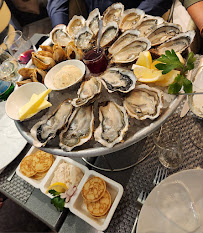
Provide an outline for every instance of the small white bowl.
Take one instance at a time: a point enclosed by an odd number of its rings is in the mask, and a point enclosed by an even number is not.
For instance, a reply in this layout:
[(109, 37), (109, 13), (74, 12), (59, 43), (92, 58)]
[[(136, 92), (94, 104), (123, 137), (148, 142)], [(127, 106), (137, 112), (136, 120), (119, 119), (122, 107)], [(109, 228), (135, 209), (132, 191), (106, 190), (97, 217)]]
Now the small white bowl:
[[(25, 84), (15, 90), (9, 97), (6, 102), (6, 106), (5, 107), (6, 113), (8, 116), (10, 118), (14, 120), (19, 120), (19, 114), (18, 116), (19, 109), (27, 103), (28, 103), (30, 99), (34, 93), (38, 95), (39, 94), (43, 92), (48, 89), (41, 83), (37, 82), (33, 82), (31, 83)], [(47, 100), (48, 99), (48, 95), (45, 99)]]
[[(85, 73), (85, 65), (82, 61), (73, 59), (74, 60), (68, 60), (60, 63), (56, 65), (51, 69), (48, 72), (45, 77), (44, 83), (46, 86), (47, 87), (53, 90), (63, 90), (81, 81)], [(78, 79), (77, 81), (70, 85), (59, 89), (55, 87), (53, 83), (55, 74), (65, 66), (67, 65), (73, 65), (77, 67), (81, 70), (82, 74), (81, 75)]]

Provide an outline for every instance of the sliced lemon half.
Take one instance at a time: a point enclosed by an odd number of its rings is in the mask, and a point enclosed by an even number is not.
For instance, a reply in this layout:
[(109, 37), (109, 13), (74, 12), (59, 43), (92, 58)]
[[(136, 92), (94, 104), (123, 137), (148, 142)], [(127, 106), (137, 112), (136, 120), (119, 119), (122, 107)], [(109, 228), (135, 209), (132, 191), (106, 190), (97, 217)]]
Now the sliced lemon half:
[(154, 69), (150, 69), (143, 66), (135, 65), (135, 63), (132, 67), (134, 73), (138, 80), (138, 81), (146, 83), (153, 83), (151, 82), (161, 81), (163, 78), (162, 71)]
[(178, 74), (180, 74), (180, 71), (174, 70), (173, 70), (168, 73), (164, 75), (162, 75), (163, 77), (164, 78), (160, 81), (155, 82), (155, 84), (161, 86), (165, 87), (168, 86), (173, 83), (175, 78), (177, 75)]
[(51, 184), (46, 191), (47, 194), (48, 192), (48, 191), (53, 189), (54, 190), (61, 193), (65, 192), (67, 189), (67, 187), (65, 183), (60, 182), (56, 182), (52, 184)]
[(144, 52), (140, 52), (138, 59), (136, 63), (136, 65), (143, 66), (147, 68), (150, 68), (152, 63), (152, 59), (151, 54), (149, 51), (142, 51)]

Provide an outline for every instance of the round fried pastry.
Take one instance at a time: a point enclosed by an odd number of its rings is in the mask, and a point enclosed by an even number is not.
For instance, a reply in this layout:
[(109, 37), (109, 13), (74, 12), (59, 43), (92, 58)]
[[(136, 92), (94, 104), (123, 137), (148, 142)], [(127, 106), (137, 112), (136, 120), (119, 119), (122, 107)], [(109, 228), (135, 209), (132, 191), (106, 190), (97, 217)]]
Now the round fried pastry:
[(90, 212), (90, 214), (96, 217), (100, 217), (105, 215), (108, 211), (111, 205), (111, 197), (110, 193), (106, 190), (104, 194), (98, 201), (94, 202), (90, 202), (86, 203), (88, 211)]
[(53, 162), (53, 155), (40, 150), (38, 151), (34, 154), (33, 159), (32, 165), (35, 171), (36, 170), (38, 172), (43, 172), (48, 170), (51, 166)]
[(84, 185), (82, 189), (82, 195), (86, 202), (95, 202), (101, 198), (104, 194), (106, 190), (106, 184), (104, 180), (102, 178), (98, 177), (94, 177), (87, 180), (87, 181)]
[(32, 154), (23, 158), (20, 164), (20, 172), (24, 175), (28, 177), (30, 177), (36, 174), (38, 172), (33, 168), (32, 164), (33, 160), (33, 156)]
[(43, 179), (41, 178), (44, 178), (48, 171), (49, 170), (42, 172), (37, 172), (34, 176), (30, 177), (37, 180)]

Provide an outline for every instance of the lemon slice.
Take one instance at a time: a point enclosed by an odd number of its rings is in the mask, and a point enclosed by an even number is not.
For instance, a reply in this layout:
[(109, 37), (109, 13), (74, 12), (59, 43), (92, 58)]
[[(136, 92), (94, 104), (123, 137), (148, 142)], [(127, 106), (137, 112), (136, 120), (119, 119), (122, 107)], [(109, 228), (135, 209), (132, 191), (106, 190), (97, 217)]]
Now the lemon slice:
[(164, 78), (160, 81), (155, 82), (155, 84), (161, 86), (165, 87), (168, 86), (173, 83), (175, 78), (177, 75), (178, 74), (180, 74), (180, 71), (174, 70), (173, 70), (168, 73), (164, 75), (162, 75), (163, 77)]
[(154, 66), (157, 64), (162, 63), (160, 61), (156, 60), (155, 59), (152, 63), (150, 68), (153, 69), (159, 70)]
[(152, 59), (151, 54), (149, 51), (142, 51), (144, 52), (140, 52), (139, 57), (136, 63), (136, 65), (143, 66), (147, 68), (150, 68), (152, 63)]
[(132, 67), (134, 73), (138, 80), (138, 81), (146, 83), (150, 83), (158, 81), (161, 81), (163, 78), (162, 71), (153, 69), (150, 69), (143, 66), (135, 65), (135, 63)]
[(66, 184), (65, 184), (61, 182), (56, 182), (54, 183), (48, 187), (48, 190), (47, 188), (46, 193), (48, 193), (48, 191), (53, 189), (54, 190), (61, 193), (65, 192), (67, 189), (67, 188)]

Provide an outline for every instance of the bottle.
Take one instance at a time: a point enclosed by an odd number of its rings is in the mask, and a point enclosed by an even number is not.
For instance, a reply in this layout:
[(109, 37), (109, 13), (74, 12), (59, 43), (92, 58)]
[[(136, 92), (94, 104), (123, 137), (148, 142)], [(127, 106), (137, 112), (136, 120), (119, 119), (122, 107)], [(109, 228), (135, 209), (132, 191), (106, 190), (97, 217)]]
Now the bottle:
[(0, 81), (0, 101), (5, 101), (8, 97), (13, 91), (14, 89), (14, 85), (13, 83), (1, 80)]

